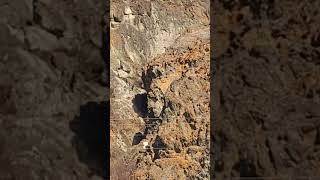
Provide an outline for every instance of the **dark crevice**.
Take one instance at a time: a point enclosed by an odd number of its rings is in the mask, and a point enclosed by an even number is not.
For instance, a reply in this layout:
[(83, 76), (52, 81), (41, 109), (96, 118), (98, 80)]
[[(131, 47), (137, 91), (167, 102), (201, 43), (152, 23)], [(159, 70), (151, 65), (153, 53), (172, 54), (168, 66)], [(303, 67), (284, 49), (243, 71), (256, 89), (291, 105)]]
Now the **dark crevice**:
[[(147, 119), (150, 118), (154, 118), (154, 116), (153, 111), (148, 109), (148, 95), (147, 93), (144, 93), (140, 94), (136, 94), (132, 101), (134, 111), (141, 117), (146, 119), (144, 120), (146, 124), (153, 124), (151, 125), (146, 126), (143, 133), (139, 132), (137, 132), (133, 138), (132, 143), (132, 145), (136, 145), (140, 143), (143, 139), (145, 139), (147, 134), (151, 134), (157, 131), (158, 124), (158, 120), (156, 119)], [(147, 92), (150, 90), (150, 84), (152, 80), (156, 75), (150, 69), (146, 72), (144, 71), (143, 70), (141, 79), (142, 81), (144, 90)]]
[(194, 119), (192, 119), (190, 114), (186, 112), (183, 114), (187, 122), (188, 124), (189, 122), (190, 127), (194, 130), (196, 130), (196, 127), (194, 123)]
[(231, 10), (235, 7), (236, 3), (235, 1), (231, 0), (219, 0), (220, 2), (221, 3), (222, 3), (224, 8), (230, 11)]
[(70, 87), (71, 91), (74, 91), (74, 86), (76, 82), (76, 78), (74, 72), (71, 77), (70, 83)]
[(319, 47), (320, 45), (320, 34), (312, 36), (311, 41), (311, 46), (315, 47)]
[(243, 159), (236, 163), (233, 167), (233, 169), (240, 173), (240, 177), (249, 177), (253, 179), (254, 179), (256, 176), (258, 180), (259, 178), (257, 177), (259, 177), (256, 172), (256, 167), (250, 162), (248, 161), (250, 160)]
[(214, 168), (216, 172), (222, 172), (224, 169), (224, 162), (220, 160), (217, 160), (215, 163), (215, 164)]
[(38, 0), (33, 0), (33, 22), (36, 24), (41, 24), (42, 19), (40, 15), (38, 13), (38, 2), (39, 4)]
[(147, 71), (142, 73), (142, 80), (144, 85), (144, 89), (147, 91), (151, 90), (150, 89), (150, 87), (152, 79), (156, 79), (158, 77), (162, 75), (162, 73), (158, 70), (153, 68), (149, 68), (148, 70), (147, 68)]
[(46, 28), (47, 31), (52, 34), (56, 36), (58, 40), (59, 39), (64, 37), (64, 31), (59, 29), (50, 29)]
[(75, 134), (72, 140), (72, 146), (76, 149), (79, 160), (87, 165), (93, 174), (106, 178), (107, 176), (107, 171), (108, 167), (107, 162), (109, 162), (107, 159), (107, 153), (106, 149), (108, 149), (107, 142), (109, 142), (107, 134), (108, 125), (109, 111), (109, 103), (105, 101), (103, 102), (89, 102), (85, 104), (80, 107), (80, 115), (75, 117), (73, 121), (70, 122), (70, 128)]
[(159, 137), (161, 136), (157, 136), (154, 143), (153, 142), (152, 146), (154, 149), (155, 147), (154, 152), (155, 153), (153, 161), (155, 161), (155, 160), (160, 158), (161, 152), (162, 149), (166, 148), (166, 144), (164, 143), (163, 142), (161, 138)]
[(284, 148), (285, 153), (286, 152), (290, 159), (292, 161), (296, 164), (299, 163), (297, 159), (295, 157), (290, 151), (288, 148)]
[(132, 142), (132, 145), (136, 145), (140, 143), (144, 138), (145, 140), (145, 135), (143, 133), (139, 132), (135, 134)]
[(145, 93), (141, 94), (139, 94), (135, 95), (134, 99), (132, 100), (133, 106), (134, 111), (141, 117), (146, 117), (148, 113), (147, 96), (147, 94)]

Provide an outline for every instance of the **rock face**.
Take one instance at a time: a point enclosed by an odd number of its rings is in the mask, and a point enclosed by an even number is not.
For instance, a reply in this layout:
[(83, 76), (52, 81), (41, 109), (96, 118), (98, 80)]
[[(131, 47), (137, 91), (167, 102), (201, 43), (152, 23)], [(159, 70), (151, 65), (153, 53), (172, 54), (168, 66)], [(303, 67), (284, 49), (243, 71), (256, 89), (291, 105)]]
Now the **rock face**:
[[(209, 0), (195, 2), (187, 0), (171, 1), (157, 1), (111, 1), (110, 15), (111, 19), (111, 56), (110, 67), (111, 91), (110, 95), (111, 133), (111, 179), (159, 179), (163, 178), (168, 179), (176, 178), (181, 179), (209, 179), (209, 83)], [(142, 148), (147, 144), (146, 150)]]
[(214, 24), (215, 30), (214, 37), (219, 44), (215, 48), (214, 59), (220, 63), (221, 79), (222, 85), (218, 96), (221, 110), (216, 114), (217, 120), (213, 135), (215, 140), (214, 144), (216, 151), (215, 179), (232, 179), (232, 177), (285, 177), (289, 176), (293, 178), (319, 176), (320, 163), (319, 158), (319, 79), (319, 22), (318, 24), (320, 1), (300, 1), (296, 0), (290, 1), (237, 1), (218, 0), (214, 5), (215, 9)]
[(146, 138), (151, 146), (151, 150), (138, 156), (138, 169), (134, 172), (134, 176), (143, 179), (151, 178), (152, 179), (169, 179), (174, 177), (182, 179), (209, 179), (209, 159), (210, 123), (209, 102), (210, 98), (209, 87), (209, 69), (210, 65), (209, 56), (209, 39), (197, 41), (179, 49), (174, 48), (169, 50), (148, 64), (143, 75), (144, 81), (144, 86), (147, 91), (148, 114), (151, 119), (146, 119), (147, 126), (145, 130)]
[(5, 0), (0, 2), (0, 131), (0, 180), (14, 179), (35, 180), (48, 179), (52, 180), (93, 179), (102, 179), (103, 171), (102, 161), (103, 157), (102, 147), (97, 147), (89, 143), (103, 144), (102, 135), (103, 119), (104, 113), (107, 108), (107, 68), (102, 55), (103, 18), (106, 6), (102, 1), (84, 1), (14, 0)]

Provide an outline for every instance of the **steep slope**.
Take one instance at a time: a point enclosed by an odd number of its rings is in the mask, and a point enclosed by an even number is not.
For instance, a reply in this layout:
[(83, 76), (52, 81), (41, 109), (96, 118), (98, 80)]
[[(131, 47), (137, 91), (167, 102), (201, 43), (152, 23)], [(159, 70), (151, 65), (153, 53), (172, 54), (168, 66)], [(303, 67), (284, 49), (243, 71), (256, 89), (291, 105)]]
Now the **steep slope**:
[[(139, 164), (140, 160), (160, 155), (154, 151), (149, 155), (143, 155), (143, 143), (149, 139), (152, 145), (158, 140), (156, 135), (147, 135), (155, 133), (154, 128), (163, 126), (160, 134), (166, 134), (164, 125), (153, 126), (147, 119), (156, 118), (172, 117), (173, 113), (178, 113), (178, 109), (168, 111), (166, 115), (160, 116), (161, 110), (168, 105), (159, 101), (152, 104), (152, 94), (158, 90), (161, 94), (153, 94), (159, 98), (163, 95), (167, 102), (171, 101), (178, 106), (183, 106), (187, 105), (187, 100), (175, 101), (175, 93), (189, 93), (189, 97), (194, 90), (208, 87), (208, 79), (202, 81), (200, 76), (205, 79), (206, 73), (205, 63), (209, 64), (207, 57), (209, 30), (209, 5), (209, 1), (200, 1), (194, 2), (186, 0), (180, 1), (162, 1), (115, 1), (111, 3), (111, 82), (111, 94), (110, 98), (111, 112), (111, 173), (112, 179), (125, 179), (132, 175), (138, 178), (139, 172), (149, 169), (153, 165)], [(184, 135), (181, 139), (191, 138), (185, 145), (177, 141), (176, 147), (180, 146), (181, 150), (193, 145), (197, 146), (206, 141), (206, 125), (196, 118), (199, 114), (192, 113), (193, 106), (190, 105), (181, 109), (180, 119), (190, 114), (189, 120), (199, 121), (198, 131), (193, 134), (190, 125), (183, 125), (185, 130), (189, 130), (189, 135)], [(161, 64), (162, 71), (168, 76), (157, 79), (147, 72), (157, 63)], [(188, 70), (188, 60), (192, 64), (192, 58), (198, 59), (197, 66), (201, 67), (197, 73)], [(183, 87), (197, 80), (187, 78), (196, 78), (202, 82), (190, 88), (189, 92), (183, 92)], [(180, 68), (181, 72), (173, 73), (162, 65), (166, 61), (173, 69)], [(205, 107), (205, 103), (208, 99), (204, 97), (197, 97), (194, 103), (203, 101)], [(172, 124), (167, 124), (173, 131), (177, 126), (178, 121)], [(167, 136), (166, 143), (170, 144), (170, 138), (177, 136), (173, 134)], [(176, 89), (166, 94), (166, 89), (170, 89), (175, 83)], [(200, 165), (193, 160), (189, 160), (193, 167)], [(178, 66), (180, 57), (185, 56), (182, 64)], [(182, 153), (179, 158), (186, 159)], [(183, 168), (177, 166), (180, 172)], [(190, 50), (186, 44), (190, 43)], [(200, 30), (204, 33), (195, 33)], [(193, 142), (199, 140), (200, 144)], [(150, 172), (144, 172), (146, 176)], [(148, 178), (144, 176), (138, 179)], [(167, 57), (162, 60), (162, 56)], [(159, 83), (155, 81), (164, 81)], [(199, 44), (195, 45), (198, 40)]]

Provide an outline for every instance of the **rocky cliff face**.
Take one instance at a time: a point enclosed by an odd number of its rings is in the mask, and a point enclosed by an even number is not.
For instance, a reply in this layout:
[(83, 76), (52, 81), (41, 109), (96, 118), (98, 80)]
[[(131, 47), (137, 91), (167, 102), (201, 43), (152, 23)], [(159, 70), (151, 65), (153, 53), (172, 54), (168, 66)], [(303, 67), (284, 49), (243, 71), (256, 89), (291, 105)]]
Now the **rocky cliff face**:
[[(199, 1), (195, 2), (183, 0), (179, 1), (115, 1), (111, 3), (111, 67), (110, 71), (111, 85), (110, 103), (111, 107), (111, 179), (127, 179), (131, 177), (138, 179), (178, 178), (183, 179), (209, 179), (209, 150), (208, 146), (209, 142), (209, 1)], [(147, 149), (143, 149), (143, 143), (149, 145)]]
[(220, 44), (215, 47), (214, 59), (221, 63), (220, 69), (223, 76), (220, 81), (222, 82), (217, 101), (220, 105), (220, 111), (215, 115), (218, 117), (214, 132), (216, 154), (215, 179), (230, 179), (234, 177), (273, 177), (299, 179), (299, 177), (309, 177), (319, 176), (319, 102), (319, 22), (318, 24), (320, 1), (300, 1), (296, 0), (290, 1), (237, 1), (218, 0), (214, 5), (214, 23), (215, 31), (213, 35)]
[[(103, 31), (103, 16), (107, 7), (102, 1), (58, 1), (36, 0), (5, 0), (0, 3), (0, 136), (0, 179), (6, 180), (11, 179), (39, 180), (47, 179), (54, 180), (63, 179), (67, 180), (78, 179), (102, 179), (103, 171), (102, 161), (104, 152), (101, 152), (104, 142), (101, 138), (103, 133), (100, 127), (104, 127), (103, 118), (106, 107), (107, 93), (107, 67), (102, 57)], [(93, 144), (100, 144), (98, 147)]]
[[(209, 143), (210, 139), (209, 102), (210, 97), (209, 88), (209, 63), (209, 39), (192, 42), (187, 46), (183, 46), (178, 49), (174, 48), (167, 51), (166, 53), (155, 59), (146, 66), (143, 76), (144, 80), (144, 86), (147, 92), (148, 115), (151, 119), (146, 119), (145, 123), (148, 125), (145, 130), (145, 139), (151, 146), (151, 150), (138, 156), (138, 168), (135, 172), (135, 176), (144, 179), (150, 178), (157, 179), (165, 178), (169, 179), (173, 177), (183, 179), (209, 179)], [(187, 37), (193, 36), (189, 33)], [(206, 37), (209, 38), (209, 33)]]

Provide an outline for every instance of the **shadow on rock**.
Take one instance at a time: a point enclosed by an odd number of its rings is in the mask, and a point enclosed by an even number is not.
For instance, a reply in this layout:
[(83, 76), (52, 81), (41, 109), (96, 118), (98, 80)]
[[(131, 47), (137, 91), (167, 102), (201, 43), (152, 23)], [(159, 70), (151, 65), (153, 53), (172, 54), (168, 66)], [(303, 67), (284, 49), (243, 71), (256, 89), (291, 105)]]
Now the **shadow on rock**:
[(256, 168), (254, 164), (251, 163), (247, 160), (240, 160), (240, 161), (236, 163), (233, 167), (233, 169), (240, 173), (240, 177), (249, 177), (254, 179), (255, 178), (259, 179), (259, 177), (256, 172)]
[(145, 135), (140, 132), (139, 132), (135, 134), (133, 138), (132, 145), (135, 146), (133, 145), (138, 145), (144, 138), (145, 140)]
[[(148, 112), (147, 97), (147, 93), (143, 93), (141, 94), (137, 94), (132, 101), (134, 110), (139, 116), (144, 118), (148, 116)], [(146, 138), (145, 133), (146, 135), (148, 130), (147, 130), (146, 128), (144, 133), (138, 132), (137, 132), (133, 138), (132, 143), (132, 145), (138, 145), (142, 140)]]
[(75, 117), (73, 121), (70, 124), (70, 128), (75, 134), (72, 140), (73, 147), (77, 150), (77, 154), (80, 161), (84, 163), (89, 167), (93, 174), (91, 175), (97, 175), (106, 178), (109, 169), (107, 157), (109, 147), (106, 142), (109, 142), (109, 136), (107, 135), (107, 131), (109, 125), (108, 121), (109, 117), (109, 102), (88, 102), (88, 103), (80, 107), (80, 116)]
[(139, 94), (135, 95), (134, 99), (132, 100), (133, 106), (134, 111), (141, 117), (146, 117), (147, 113), (148, 115), (147, 102), (147, 94), (145, 93), (141, 94)]

